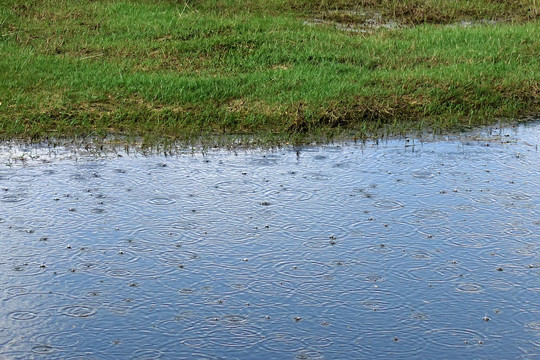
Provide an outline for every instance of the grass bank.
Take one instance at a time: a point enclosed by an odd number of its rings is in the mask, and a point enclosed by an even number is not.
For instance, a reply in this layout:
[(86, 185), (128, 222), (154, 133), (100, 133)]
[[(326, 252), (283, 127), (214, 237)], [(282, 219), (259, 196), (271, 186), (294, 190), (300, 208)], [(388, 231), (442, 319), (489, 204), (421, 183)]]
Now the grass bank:
[(3, 0), (0, 9), (0, 138), (41, 139), (49, 137), (98, 136), (113, 134), (146, 138), (151, 141), (174, 140), (191, 140), (213, 135), (253, 136), (264, 141), (305, 141), (336, 136), (364, 137), (385, 132), (397, 133), (418, 130), (446, 131), (460, 129), (540, 112), (540, 0), (486, 0), (456, 1), (434, 0), (298, 0), (193, 0), (189, 1), (161, 0)]

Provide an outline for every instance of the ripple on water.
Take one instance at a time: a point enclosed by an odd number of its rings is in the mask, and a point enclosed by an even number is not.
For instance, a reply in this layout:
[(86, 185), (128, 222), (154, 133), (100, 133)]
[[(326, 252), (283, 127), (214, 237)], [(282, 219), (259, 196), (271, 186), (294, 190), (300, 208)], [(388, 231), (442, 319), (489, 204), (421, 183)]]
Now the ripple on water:
[(359, 337), (355, 341), (360, 348), (359, 353), (367, 357), (378, 356), (384, 355), (387, 358), (399, 357), (416, 358), (421, 351), (424, 345), (422, 339), (418, 338), (414, 332), (397, 330), (393, 332), (387, 331), (370, 332)]
[(282, 159), (281, 155), (275, 154), (269, 154), (261, 157), (257, 157), (250, 160), (250, 164), (251, 164), (257, 167), (262, 166), (273, 166), (278, 164)]
[(4, 194), (0, 199), (1, 202), (8, 203), (17, 203), (21, 202), (25, 200), (25, 196), (22, 194)]
[(181, 350), (177, 352), (175, 352), (175, 359), (182, 360), (190, 360), (194, 359), (201, 360), (221, 360), (224, 358), (213, 355), (204, 353), (202, 352), (192, 351), (188, 350)]
[(403, 298), (400, 294), (386, 290), (376, 289), (368, 292), (365, 299), (361, 300), (360, 303), (362, 307), (374, 311), (391, 311), (400, 310), (404, 308), (404, 302)]
[(330, 347), (334, 344), (334, 341), (329, 337), (321, 336), (317, 336), (316, 335), (312, 336), (303, 337), (302, 342), (310, 349), (324, 349)]
[[(327, 313), (338, 312), (345, 314), (354, 314), (357, 316), (363, 311), (386, 312), (401, 311), (406, 308), (406, 302), (401, 294), (388, 290), (371, 287), (364, 289), (354, 289), (339, 291), (339, 302), (332, 298), (321, 304)], [(356, 316), (354, 319), (353, 322), (357, 320)]]
[[(121, 247), (110, 246), (110, 247), (89, 248), (89, 247), (80, 250), (77, 254), (78, 259), (83, 263), (82, 269), (92, 270), (93, 268), (106, 269), (119, 264), (129, 264), (136, 263), (140, 258), (138, 254), (129, 249)], [(83, 264), (95, 264), (95, 266), (86, 266)]]
[(512, 227), (507, 227), (504, 231), (505, 234), (510, 236), (514, 238), (518, 238), (528, 237), (534, 234), (532, 230), (521, 227), (515, 226), (510, 226)]
[(328, 264), (323, 263), (311, 260), (304, 259), (300, 260), (284, 260), (277, 262), (274, 266), (275, 270), (279, 273), (286, 276), (296, 278), (313, 278), (322, 277), (330, 274), (332, 267)]
[(441, 224), (437, 225), (429, 226), (422, 225), (419, 225), (417, 231), (421, 234), (427, 237), (445, 237), (451, 234), (452, 234), (452, 229), (448, 226)]
[(191, 295), (195, 293), (195, 290), (190, 288), (183, 288), (179, 290), (178, 289), (178, 293), (181, 295)]
[(448, 244), (454, 246), (468, 248), (483, 248), (495, 245), (500, 241), (492, 235), (482, 234), (477, 234), (471, 233), (467, 234), (454, 235), (445, 237), (444, 241)]
[(299, 351), (304, 350), (305, 345), (302, 341), (301, 337), (294, 333), (280, 332), (274, 332), (267, 334), (261, 345), (265, 349), (277, 352), (283, 353), (287, 353)]
[(320, 181), (328, 181), (332, 179), (332, 176), (328, 174), (326, 174), (322, 172), (306, 172), (303, 176), (303, 178), (307, 180)]
[(237, 326), (247, 322), (248, 321), (248, 317), (243, 315), (235, 314), (228, 314), (230, 315), (225, 315), (221, 317), (221, 322), (226, 325), (229, 326)]
[(297, 290), (297, 285), (291, 281), (283, 280), (279, 280), (267, 279), (265, 280), (260, 280), (251, 282), (248, 286), (249, 293), (250, 292), (267, 296), (284, 295), (289, 295), (293, 293)]
[(159, 330), (160, 334), (172, 336), (176, 336), (187, 327), (194, 319), (190, 318), (185, 319), (183, 318), (175, 318), (171, 320), (166, 320), (158, 322), (154, 327)]
[(197, 222), (193, 221), (183, 220), (185, 221), (179, 220), (170, 224), (170, 228), (177, 230), (193, 230), (197, 229), (200, 225)]
[[(13, 330), (12, 328), (0, 328), (0, 346), (10, 342), (11, 340), (12, 342)], [(1, 355), (1, 351), (0, 353)]]
[(540, 245), (535, 243), (528, 243), (530, 244), (525, 244), (516, 248), (512, 248), (512, 253), (520, 256), (521, 257), (526, 257), (537, 256), (540, 249)]
[(84, 318), (92, 316), (96, 314), (97, 313), (97, 309), (91, 306), (85, 305), (70, 305), (59, 308), (59, 313), (66, 316), (80, 318)]
[(157, 359), (161, 358), (163, 354), (160, 350), (154, 349), (139, 349), (132, 354), (132, 359), (149, 359), (147, 360), (153, 359)]
[(528, 201), (532, 199), (533, 198), (529, 195), (524, 193), (516, 192), (515, 192), (510, 194), (509, 198), (516, 201)]
[[(182, 342), (186, 346), (201, 348), (216, 346), (224, 348), (251, 348), (264, 340), (264, 336), (259, 328), (253, 326), (248, 323), (240, 323), (242, 326), (219, 326), (223, 324), (221, 323), (218, 317), (216, 322), (211, 321), (207, 321), (203, 324), (198, 323), (194, 324), (192, 328), (188, 328), (184, 333), (186, 337)], [(193, 331), (197, 334), (191, 338), (190, 336)]]
[(28, 288), (21, 286), (8, 286), (10, 287), (6, 287), (4, 290), (7, 296), (6, 295), (5, 299), (8, 299), (13, 296), (22, 295), (30, 293), (30, 291)]
[(55, 349), (68, 349), (73, 348), (77, 346), (82, 343), (82, 337), (81, 335), (71, 331), (65, 331), (61, 332), (40, 332), (31, 338), (32, 343), (40, 344), (49, 346)]
[(316, 350), (300, 350), (302, 351), (298, 351), (295, 355), (295, 359), (300, 360), (315, 360), (324, 359), (324, 355), (323, 353)]
[(177, 240), (177, 244), (182, 245), (190, 245), (199, 243), (206, 239), (203, 232), (196, 230), (187, 230), (169, 229), (164, 231), (161, 231), (157, 234), (161, 237), (165, 239), (173, 239)]
[(398, 246), (391, 246), (386, 244), (380, 243), (382, 244), (375, 244), (367, 246), (362, 250), (372, 253), (385, 255), (387, 254), (391, 254), (399, 251), (400, 254), (402, 254), (402, 249)]
[(432, 171), (426, 170), (416, 170), (418, 171), (413, 171), (412, 175), (414, 179), (418, 179), (425, 180), (431, 179), (435, 177), (435, 175)]
[(374, 274), (369, 274), (365, 276), (365, 278), (366, 280), (372, 282), (382, 282), (386, 281), (386, 277), (382, 276), (384, 275)]
[(15, 173), (10, 177), (10, 180), (14, 181), (17, 183), (28, 183), (34, 181), (36, 178), (41, 177), (42, 173), (37, 171), (19, 171)]
[(29, 263), (27, 262), (15, 264), (11, 267), (11, 271), (14, 272), (12, 276), (21, 277), (29, 277), (37, 275), (42, 273), (46, 271), (46, 268), (42, 266), (42, 264), (33, 262)]
[(412, 215), (417, 218), (421, 221), (426, 220), (433, 220), (431, 219), (439, 220), (443, 220), (448, 219), (449, 215), (448, 213), (439, 209), (435, 208), (421, 208), (416, 210), (412, 211)]
[(438, 346), (449, 348), (463, 348), (479, 346), (483, 345), (485, 341), (485, 336), (476, 331), (468, 329), (446, 328), (428, 330), (425, 334), (425, 339), (429, 342)]
[(428, 284), (445, 282), (453, 280), (460, 278), (460, 275), (463, 275), (469, 272), (468, 270), (458, 265), (436, 265), (432, 266), (428, 266), (414, 267), (409, 269), (404, 272), (399, 272), (395, 274), (399, 277), (403, 277), (403, 275), (407, 278), (417, 281), (423, 282)]
[(304, 201), (308, 200), (312, 197), (314, 193), (310, 191), (303, 190), (303, 189), (283, 187), (278, 189), (273, 190), (269, 190), (263, 193), (263, 198), (272, 201), (283, 202), (287, 202)]
[(109, 276), (114, 277), (128, 277), (132, 275), (133, 274), (132, 271), (126, 269), (118, 268), (110, 268), (112, 269), (108, 269), (104, 272)]
[(478, 284), (472, 283), (460, 283), (456, 285), (456, 290), (467, 293), (479, 293), (483, 291), (483, 286)]
[(147, 200), (149, 204), (160, 206), (172, 205), (172, 204), (176, 203), (176, 200), (170, 198), (164, 197), (155, 197)]
[(38, 318), (38, 313), (36, 312), (25, 310), (19, 310), (17, 311), (13, 311), (8, 313), (7, 316), (9, 319), (17, 321), (30, 321)]
[(32, 353), (46, 355), (51, 354), (57, 351), (58, 350), (54, 347), (49, 345), (43, 344), (40, 344), (32, 346), (31, 351)]
[(434, 255), (432, 252), (425, 250), (408, 250), (407, 253), (412, 259), (422, 261), (433, 259)]
[(525, 323), (525, 328), (528, 330), (539, 332), (540, 332), (540, 320), (538, 321), (534, 321)]
[(220, 181), (215, 183), (214, 188), (221, 192), (228, 194), (254, 194), (260, 192), (260, 187), (258, 183), (254, 181), (249, 179), (242, 178), (237, 180), (230, 180)]
[(387, 198), (383, 198), (383, 199), (379, 198), (379, 199), (375, 201), (372, 203), (374, 207), (379, 208), (385, 210), (396, 210), (401, 208), (405, 206), (406, 205), (402, 202), (394, 199)]
[(113, 313), (121, 315), (124, 315), (130, 312), (133, 308), (133, 306), (127, 301), (131, 301), (128, 299), (123, 299), (125, 300), (112, 302), (105, 305), (105, 308)]

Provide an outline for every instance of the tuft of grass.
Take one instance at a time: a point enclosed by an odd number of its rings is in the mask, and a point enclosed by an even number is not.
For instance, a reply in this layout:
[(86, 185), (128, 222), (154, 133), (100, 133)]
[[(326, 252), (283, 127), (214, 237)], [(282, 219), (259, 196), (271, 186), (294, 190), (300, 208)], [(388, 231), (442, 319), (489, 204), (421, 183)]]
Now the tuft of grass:
[[(540, 112), (539, 11), (535, 0), (510, 1), (494, 0), (460, 1), (426, 0), (323, 0), (319, 1), (265, 0), (193, 0), (184, 2), (169, 0), (23, 0), (4, 0), (0, 9), (0, 138), (41, 139), (48, 137), (105, 136), (110, 134), (145, 137), (154, 141), (190, 140), (219, 135), (254, 136), (264, 141), (308, 141), (335, 136), (363, 137), (387, 131), (397, 133), (418, 130), (446, 131), (488, 124), (501, 118), (512, 118)], [(398, 24), (392, 28), (365, 25), (389, 21)]]

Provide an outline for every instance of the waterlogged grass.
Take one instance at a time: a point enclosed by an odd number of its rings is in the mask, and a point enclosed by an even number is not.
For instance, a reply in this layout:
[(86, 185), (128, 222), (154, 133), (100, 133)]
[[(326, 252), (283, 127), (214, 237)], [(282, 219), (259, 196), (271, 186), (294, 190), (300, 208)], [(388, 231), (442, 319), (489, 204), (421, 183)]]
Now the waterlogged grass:
[[(399, 133), (415, 129), (441, 131), (459, 129), (539, 112), (540, 66), (540, 29), (538, 4), (534, 1), (447, 1), (437, 0), (291, 1), (287, 0), (155, 1), (146, 0), (116, 1), (3, 0), (0, 9), (0, 137), (42, 139), (46, 137), (123, 135), (142, 136), (155, 140), (191, 140), (214, 135), (253, 136), (271, 141), (308, 140), (338, 136), (362, 137), (385, 132)], [(391, 29), (365, 25), (394, 23)]]

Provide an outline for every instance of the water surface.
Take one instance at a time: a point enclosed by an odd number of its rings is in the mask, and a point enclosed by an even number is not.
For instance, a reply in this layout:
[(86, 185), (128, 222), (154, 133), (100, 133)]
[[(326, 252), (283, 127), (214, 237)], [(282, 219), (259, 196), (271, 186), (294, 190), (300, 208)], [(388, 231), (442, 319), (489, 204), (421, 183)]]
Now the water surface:
[(93, 155), (67, 149), (2, 145), (0, 159), (0, 357), (4, 359), (153, 359), (253, 359), (466, 358), (540, 358), (540, 176), (539, 123), (469, 137), (434, 141), (407, 139), (376, 143), (232, 152), (182, 153), (172, 156), (113, 153)]

